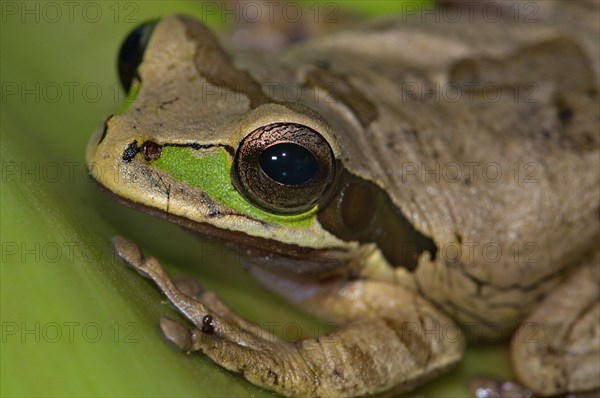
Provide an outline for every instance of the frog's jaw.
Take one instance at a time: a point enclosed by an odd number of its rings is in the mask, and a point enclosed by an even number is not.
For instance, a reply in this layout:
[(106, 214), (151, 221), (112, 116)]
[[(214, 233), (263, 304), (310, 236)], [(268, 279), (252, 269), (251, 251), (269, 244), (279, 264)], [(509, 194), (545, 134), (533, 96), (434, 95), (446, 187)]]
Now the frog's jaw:
[[(120, 116), (108, 119), (105, 127), (91, 139), (88, 149), (88, 163), (93, 178), (128, 204), (176, 222), (191, 229), (232, 242), (250, 262), (263, 266), (276, 273), (309, 275), (338, 273), (339, 269), (353, 269), (352, 273), (360, 273), (359, 269), (373, 269), (378, 264), (386, 264), (386, 273), (390, 270), (390, 260), (401, 259), (392, 264), (412, 270), (417, 267), (419, 253), (426, 250), (435, 255), (435, 249), (426, 237), (415, 238), (407, 222), (392, 224), (390, 236), (406, 236), (407, 241), (424, 242), (428, 245), (415, 245), (415, 264), (406, 261), (406, 253), (394, 249), (394, 242), (378, 242), (383, 249), (378, 249), (370, 235), (357, 234), (343, 228), (344, 220), (336, 221), (336, 214), (347, 214), (338, 208), (342, 201), (334, 198), (317, 216), (316, 209), (299, 215), (283, 216), (268, 213), (249, 204), (237, 191), (231, 182), (232, 149), (223, 144), (154, 144), (161, 148), (160, 156), (149, 160), (142, 148), (147, 140), (142, 136), (110, 134), (114, 131), (122, 131)], [(361, 186), (365, 189), (379, 191), (374, 185), (354, 176), (342, 179), (348, 187)], [(396, 209), (382, 192), (375, 213), (376, 217), (382, 208)], [(380, 215), (383, 219), (402, 218), (382, 211)], [(247, 244), (248, 239), (256, 239), (255, 244)], [(356, 215), (351, 213), (349, 218), (355, 220)], [(388, 225), (379, 220), (376, 225)], [(400, 231), (394, 226), (403, 226)], [(375, 251), (381, 256), (372, 256)]]
[(336, 277), (349, 277), (358, 275), (366, 265), (369, 255), (373, 252), (373, 248), (357, 247), (344, 248), (340, 247), (325, 247), (318, 249), (314, 249), (283, 243), (277, 240), (258, 237), (239, 232), (221, 229), (209, 223), (193, 221), (187, 218), (168, 213), (158, 208), (132, 201), (109, 190), (101, 182), (96, 180), (101, 189), (115, 201), (123, 205), (166, 220), (198, 233), (202, 236), (217, 240), (229, 248), (239, 253), (247, 262), (265, 269), (275, 274), (279, 274), (286, 277), (314, 280)]

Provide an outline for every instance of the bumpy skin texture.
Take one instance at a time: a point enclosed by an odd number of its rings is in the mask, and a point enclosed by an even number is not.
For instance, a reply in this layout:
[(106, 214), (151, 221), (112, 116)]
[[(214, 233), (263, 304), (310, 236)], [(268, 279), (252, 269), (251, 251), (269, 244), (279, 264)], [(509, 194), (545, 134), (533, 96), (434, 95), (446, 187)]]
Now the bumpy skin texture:
[[(256, 269), (256, 275), (272, 288), (319, 316), (342, 324), (331, 345), (313, 339), (293, 346), (256, 331), (227, 332), (229, 325), (246, 330), (245, 324), (208, 292), (195, 299), (175, 288), (154, 259), (144, 260), (132, 243), (117, 239), (114, 247), (129, 264), (154, 280), (196, 327), (189, 332), (166, 320), (160, 323), (168, 339), (184, 351), (201, 350), (223, 367), (242, 373), (251, 382), (287, 395), (352, 396), (407, 389), (458, 361), (464, 340), (442, 336), (437, 339), (418, 333), (431, 325), (451, 331), (455, 319), (471, 339), (507, 338), (548, 293), (513, 340), (513, 355), (518, 376), (537, 393), (548, 394), (597, 388), (600, 377), (597, 365), (598, 307), (597, 257), (590, 257), (598, 242), (600, 182), (598, 3), (580, 1), (546, 1), (525, 21), (514, 23), (514, 15), (491, 23), (480, 12), (463, 14), (463, 20), (407, 18), (384, 21), (310, 42), (277, 55), (235, 54), (228, 58), (212, 34), (202, 25), (186, 17), (167, 17), (157, 25), (140, 69), (141, 91), (128, 112), (108, 119), (104, 135), (92, 139), (87, 154), (93, 176), (109, 190), (137, 206), (201, 232), (235, 243)], [(423, 252), (414, 271), (387, 261), (375, 244), (341, 240), (315, 220), (308, 229), (265, 224), (244, 216), (152, 167), (139, 155), (125, 162), (121, 155), (132, 141), (187, 145), (220, 145), (235, 150), (244, 136), (258, 127), (275, 122), (301, 123), (323, 134), (346, 171), (379, 185), (415, 229), (435, 242), (438, 255)], [(282, 88), (293, 83), (304, 89), (291, 105)], [(210, 327), (203, 323), (204, 316), (211, 315)], [(135, 184), (121, 183), (135, 178)]]

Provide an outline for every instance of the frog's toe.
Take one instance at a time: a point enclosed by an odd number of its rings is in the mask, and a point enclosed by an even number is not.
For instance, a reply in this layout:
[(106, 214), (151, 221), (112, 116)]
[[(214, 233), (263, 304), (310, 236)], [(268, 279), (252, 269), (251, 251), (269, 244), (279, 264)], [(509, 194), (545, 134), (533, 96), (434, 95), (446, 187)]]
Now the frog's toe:
[(185, 277), (181, 277), (174, 280), (174, 283), (178, 290), (190, 297), (197, 299), (201, 299), (203, 292), (204, 294), (204, 289), (200, 283), (195, 280), (191, 278)]
[(192, 338), (189, 330), (182, 324), (165, 316), (162, 316), (159, 322), (159, 327), (160, 333), (163, 338), (169, 345), (178, 350), (186, 353), (191, 351), (192, 347)]
[(110, 240), (115, 253), (128, 267), (136, 271), (141, 275), (147, 278), (154, 279), (153, 275), (157, 275), (161, 273), (162, 270), (158, 261), (154, 258), (144, 258), (143, 254), (139, 246), (124, 237), (117, 236)]
[(115, 253), (127, 266), (132, 269), (145, 278), (154, 279), (156, 278), (153, 276), (160, 274), (160, 265), (156, 259), (152, 257), (148, 258), (144, 258), (144, 256), (138, 245), (137, 245), (131, 241), (120, 236), (116, 236), (110, 240)]
[(111, 239), (111, 243), (114, 253), (124, 262), (129, 266), (135, 269), (142, 263), (143, 257), (142, 253), (140, 249), (136, 244), (129, 240), (120, 236), (116, 236)]

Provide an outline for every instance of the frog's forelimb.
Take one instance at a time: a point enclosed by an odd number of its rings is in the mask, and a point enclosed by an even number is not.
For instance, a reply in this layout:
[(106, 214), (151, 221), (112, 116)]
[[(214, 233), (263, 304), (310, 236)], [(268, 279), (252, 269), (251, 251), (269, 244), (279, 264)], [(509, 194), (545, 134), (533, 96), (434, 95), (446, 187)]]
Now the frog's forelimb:
[(188, 352), (199, 350), (221, 366), (240, 374), (254, 384), (288, 396), (334, 397), (361, 396), (385, 392), (406, 390), (444, 370), (459, 360), (464, 350), (464, 340), (461, 334), (443, 335), (441, 331), (460, 330), (452, 321), (414, 293), (386, 283), (361, 280), (334, 282), (320, 286), (319, 295), (322, 300), (322, 313), (331, 312), (331, 319), (340, 319), (336, 313), (346, 307), (346, 322), (328, 335), (292, 342), (283, 341), (241, 319), (227, 308), (213, 293), (181, 284), (190, 295), (183, 292), (171, 281), (155, 258), (144, 259), (136, 245), (118, 236), (112, 242), (116, 252), (124, 261), (143, 275), (153, 280), (177, 309), (196, 326), (188, 329), (165, 317), (161, 321), (161, 329), (166, 338), (177, 347)]

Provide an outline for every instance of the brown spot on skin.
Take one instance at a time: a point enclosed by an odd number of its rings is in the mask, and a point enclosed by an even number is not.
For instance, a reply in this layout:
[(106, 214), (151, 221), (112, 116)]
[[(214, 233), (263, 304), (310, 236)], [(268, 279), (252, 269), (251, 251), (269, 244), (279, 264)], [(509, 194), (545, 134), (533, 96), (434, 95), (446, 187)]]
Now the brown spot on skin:
[(148, 161), (156, 160), (156, 159), (160, 158), (162, 147), (154, 142), (150, 141), (146, 141), (142, 144), (141, 151), (143, 152), (145, 160)]
[(190, 18), (184, 17), (180, 17), (181, 21), (186, 25), (186, 35), (196, 43), (196, 52), (194, 58), (194, 62), (197, 72), (212, 84), (245, 95), (249, 100), (252, 109), (267, 103), (274, 102), (262, 90), (261, 84), (252, 77), (247, 71), (238, 69), (234, 65), (231, 59), (220, 45), (217, 39), (210, 30), (203, 25), (196, 22)]
[(590, 100), (584, 93), (560, 91), (554, 94), (551, 104), (553, 107), (559, 127), (557, 131), (561, 140), (561, 146), (567, 146), (582, 151), (591, 151), (596, 150), (597, 146), (592, 134), (591, 135), (589, 130), (598, 129), (599, 111), (598, 113), (599, 106), (598, 101)]
[(560, 87), (570, 91), (587, 90), (595, 85), (595, 74), (591, 63), (582, 49), (575, 41), (565, 38), (549, 40), (541, 44), (522, 48), (509, 57), (501, 59), (494, 59), (485, 57), (464, 59), (456, 63), (450, 70), (449, 82), (466, 85), (476, 83), (480, 86), (492, 83), (498, 86), (511, 87), (518, 83), (528, 83), (548, 80), (556, 82)]
[[(460, 85), (479, 94), (486, 85), (490, 84), (513, 92), (516, 98), (520, 98), (520, 107), (533, 112), (542, 110), (546, 106), (554, 106), (556, 124), (549, 124), (542, 128), (541, 123), (529, 131), (539, 135), (539, 139), (581, 152), (595, 151), (594, 144), (589, 142), (585, 136), (586, 131), (598, 129), (597, 113), (598, 103), (596, 99), (589, 97), (589, 93), (596, 90), (597, 82), (593, 64), (577, 41), (565, 37), (545, 41), (540, 44), (523, 47), (504, 58), (479, 57), (466, 58), (455, 63), (450, 70), (448, 78), (451, 84)], [(536, 96), (544, 85), (552, 83), (553, 91), (550, 103)], [(533, 100), (537, 104), (527, 104)], [(529, 88), (533, 88), (533, 92), (529, 92)]]
[(573, 118), (574, 114), (573, 108), (568, 103), (562, 96), (557, 96), (554, 101), (554, 104), (556, 108), (556, 114), (558, 119), (563, 127), (567, 127)]
[(378, 117), (377, 110), (374, 104), (365, 97), (362, 92), (356, 89), (345, 75), (337, 73), (327, 69), (314, 69), (307, 74), (305, 78), (306, 85), (310, 88), (319, 88), (328, 92), (333, 98), (342, 102), (358, 117), (360, 124), (366, 127)]
[(573, 116), (573, 111), (569, 108), (562, 108), (564, 109), (560, 109), (558, 115), (560, 120), (563, 125), (567, 124), (572, 118)]

